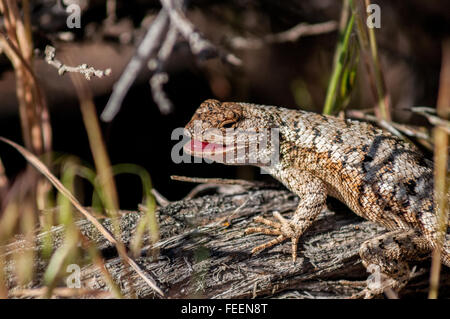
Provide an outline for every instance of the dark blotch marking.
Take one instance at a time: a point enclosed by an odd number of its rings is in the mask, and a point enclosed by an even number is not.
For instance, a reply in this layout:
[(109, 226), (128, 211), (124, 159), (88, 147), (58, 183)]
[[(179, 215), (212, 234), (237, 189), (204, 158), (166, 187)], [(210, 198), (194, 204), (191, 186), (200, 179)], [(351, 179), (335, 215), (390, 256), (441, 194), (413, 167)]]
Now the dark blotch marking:
[(364, 198), (363, 193), (364, 195), (365, 187), (367, 185), (363, 184), (360, 184), (357, 189), (358, 191), (357, 201), (360, 207), (363, 207), (362, 199)]
[(433, 167), (433, 162), (421, 156), (420, 156), (417, 161), (417, 165), (419, 166), (426, 167)]
[(349, 155), (345, 154), (342, 159), (342, 163), (343, 167), (346, 167), (348, 163), (347, 164), (348, 158), (348, 156)]
[[(313, 210), (318, 208), (324, 205), (323, 204), (322, 202), (314, 205), (310, 205), (306, 207), (308, 210)], [(312, 219), (311, 217), (310, 220)]]
[(316, 139), (322, 135), (321, 131), (315, 127), (313, 127), (313, 134), (314, 138), (313, 139), (313, 143), (316, 144)]
[(394, 243), (396, 243), (400, 248), (402, 245), (402, 244), (401, 240), (398, 240), (396, 236), (393, 236), (392, 239)]
[(361, 149), (364, 153), (367, 153), (367, 151), (369, 147), (369, 145), (363, 145)]
[[(422, 156), (415, 151), (406, 149), (397, 140), (392, 137), (386, 136), (380, 136), (375, 139), (369, 152), (366, 154), (365, 159), (361, 164), (364, 175), (363, 180), (368, 183), (376, 182), (377, 174), (381, 168), (385, 168), (385, 170), (391, 170), (394, 164), (396, 159), (403, 154), (408, 154), (410, 159), (414, 160), (418, 160)], [(388, 156), (385, 157), (382, 162), (376, 165), (370, 165), (370, 161), (374, 159), (379, 148), (381, 141), (386, 139), (396, 140), (396, 142)]]
[(409, 198), (406, 198), (405, 200), (401, 202), (401, 206), (406, 209), (407, 208), (410, 206)]
[(336, 134), (333, 140), (333, 143), (342, 144), (343, 142), (342, 137), (342, 133), (339, 129), (338, 131), (337, 129)]
[(416, 189), (415, 191), (416, 183), (415, 181), (411, 179), (412, 180), (408, 180), (405, 184), (407, 191), (408, 194), (414, 196), (417, 194)]
[[(362, 149), (364, 151), (362, 152), (367, 152), (367, 157), (372, 159), (376, 158), (380, 147), (384, 141), (390, 140), (394, 141), (394, 145), (398, 145), (399, 143), (398, 139), (392, 136), (383, 135), (379, 135), (374, 138), (374, 139), (371, 145), (370, 144), (370, 149), (368, 149), (369, 147), (368, 145), (364, 145)], [(395, 148), (394, 146), (394, 151), (397, 150), (396, 146)]]
[(314, 137), (318, 137), (321, 136), (321, 131), (315, 127), (313, 129), (313, 133)]

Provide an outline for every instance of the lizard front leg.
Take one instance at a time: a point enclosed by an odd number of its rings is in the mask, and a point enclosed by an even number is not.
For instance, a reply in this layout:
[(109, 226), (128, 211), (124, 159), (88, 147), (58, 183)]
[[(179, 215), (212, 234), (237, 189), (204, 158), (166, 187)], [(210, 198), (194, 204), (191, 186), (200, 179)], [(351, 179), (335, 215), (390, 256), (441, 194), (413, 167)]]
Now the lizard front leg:
[(371, 274), (372, 280), (368, 283), (368, 287), (356, 296), (370, 298), (376, 295), (381, 294), (387, 289), (400, 290), (406, 285), (410, 278), (411, 273), (409, 269), (408, 261), (416, 260), (420, 260), (426, 257), (432, 249), (430, 242), (421, 234), (415, 230), (395, 230), (371, 239), (362, 244), (360, 250), (360, 254), (363, 264)]
[(299, 196), (300, 202), (292, 218), (289, 220), (281, 216), (278, 212), (274, 212), (274, 216), (279, 222), (275, 222), (261, 217), (255, 217), (255, 221), (271, 227), (272, 228), (254, 227), (246, 228), (246, 234), (255, 233), (260, 233), (277, 236), (275, 239), (253, 248), (252, 253), (256, 253), (277, 244), (282, 242), (287, 239), (291, 239), (292, 243), (292, 258), (295, 263), (297, 256), (297, 246), (299, 238), (310, 225), (314, 222), (324, 206), (326, 205), (326, 198), (327, 194), (325, 184), (318, 178), (307, 172), (292, 170), (292, 177), (289, 182), (288, 187)]

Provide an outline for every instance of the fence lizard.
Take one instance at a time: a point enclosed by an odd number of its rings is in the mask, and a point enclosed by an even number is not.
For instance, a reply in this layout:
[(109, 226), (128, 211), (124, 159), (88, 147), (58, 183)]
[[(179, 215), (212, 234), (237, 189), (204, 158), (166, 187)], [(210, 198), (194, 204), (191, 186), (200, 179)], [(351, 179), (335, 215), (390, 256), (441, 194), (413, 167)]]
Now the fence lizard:
[[(327, 195), (334, 197), (346, 204), (352, 211), (364, 218), (384, 226), (389, 232), (365, 242), (359, 250), (364, 266), (377, 265), (382, 273), (390, 278), (392, 287), (401, 287), (409, 273), (408, 261), (426, 256), (436, 245), (438, 231), (436, 209), (433, 197), (433, 163), (428, 160), (412, 145), (367, 123), (317, 114), (309, 112), (254, 104), (207, 100), (202, 103), (184, 130), (191, 139), (183, 148), (189, 154), (231, 165), (242, 165), (249, 164), (260, 166), (300, 197), (300, 203), (292, 218), (288, 220), (275, 211), (274, 216), (277, 222), (256, 216), (255, 221), (270, 227), (250, 227), (245, 233), (260, 233), (277, 236), (276, 238), (253, 249), (255, 253), (288, 239), (292, 240), (292, 257), (295, 262), (297, 255), (297, 245), (299, 238), (315, 220), (325, 205)], [(258, 132), (278, 129), (278, 149), (274, 148), (275, 140), (262, 144), (256, 149), (251, 149), (251, 144), (257, 141)], [(450, 245), (447, 238), (442, 254), (442, 263), (450, 268)], [(269, 163), (254, 159), (271, 157), (277, 151), (278, 161)]]

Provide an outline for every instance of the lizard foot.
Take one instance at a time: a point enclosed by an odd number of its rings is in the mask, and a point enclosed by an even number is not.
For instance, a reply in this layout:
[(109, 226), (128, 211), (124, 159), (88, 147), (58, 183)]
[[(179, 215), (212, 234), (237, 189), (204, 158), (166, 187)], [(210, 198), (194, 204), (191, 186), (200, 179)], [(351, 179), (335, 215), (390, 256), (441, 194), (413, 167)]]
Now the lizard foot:
[(272, 228), (256, 227), (250, 227), (245, 230), (246, 234), (256, 233), (260, 233), (277, 236), (276, 238), (258, 246), (252, 249), (252, 253), (257, 253), (282, 242), (285, 240), (290, 238), (292, 242), (292, 254), (293, 262), (295, 262), (297, 257), (297, 247), (299, 238), (303, 232), (303, 230), (298, 228), (298, 226), (285, 218), (278, 212), (274, 212), (273, 215), (280, 222), (276, 222), (262, 217), (255, 217), (254, 221), (260, 223), (264, 224)]
[(384, 294), (387, 298), (392, 299), (398, 299), (398, 292), (406, 286), (410, 279), (415, 277), (419, 274), (423, 274), (423, 271), (419, 273), (415, 273), (415, 268), (410, 272), (409, 269), (405, 269), (405, 273), (395, 278), (386, 274), (382, 273), (373, 272), (369, 277), (367, 281), (367, 287), (362, 290), (362, 291), (351, 296), (350, 299), (358, 299), (362, 298), (367, 299), (371, 299), (377, 296)]
[(389, 298), (395, 298), (397, 294), (417, 273), (414, 269), (411, 272), (407, 261), (421, 260), (427, 256), (431, 249), (430, 245), (426, 238), (420, 233), (413, 229), (409, 230), (404, 230), (400, 229), (389, 232), (368, 240), (361, 245), (360, 250), (360, 255), (363, 263), (370, 275), (367, 282), (367, 287), (363, 291), (359, 293), (359, 297), (372, 298), (383, 293)]

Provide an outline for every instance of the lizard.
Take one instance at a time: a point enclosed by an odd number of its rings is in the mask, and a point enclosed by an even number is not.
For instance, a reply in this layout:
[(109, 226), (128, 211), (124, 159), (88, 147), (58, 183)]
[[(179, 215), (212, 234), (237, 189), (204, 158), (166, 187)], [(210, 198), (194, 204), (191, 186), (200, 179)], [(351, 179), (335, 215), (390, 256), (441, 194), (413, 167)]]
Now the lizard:
[[(410, 273), (408, 262), (425, 258), (438, 244), (439, 233), (436, 203), (433, 193), (433, 162), (429, 160), (413, 145), (366, 122), (340, 118), (301, 110), (238, 102), (226, 102), (210, 99), (201, 104), (185, 127), (184, 132), (190, 139), (182, 148), (187, 154), (229, 165), (252, 165), (260, 167), (283, 184), (300, 198), (299, 204), (291, 219), (287, 219), (277, 212), (273, 213), (276, 221), (257, 216), (254, 221), (269, 227), (251, 227), (246, 229), (245, 234), (256, 233), (277, 236), (271, 240), (254, 248), (251, 253), (256, 253), (289, 239), (292, 243), (292, 260), (296, 261), (299, 238), (314, 222), (325, 205), (327, 196), (335, 197), (358, 215), (383, 226), (389, 231), (363, 243), (360, 248), (360, 256), (365, 267), (376, 265), (385, 278), (389, 278), (390, 287), (399, 289), (404, 286)], [(441, 262), (450, 268), (450, 246), (447, 234), (441, 254)], [(262, 144), (258, 138), (268, 135), (275, 136)], [(372, 290), (373, 294), (383, 293), (384, 287)]]

